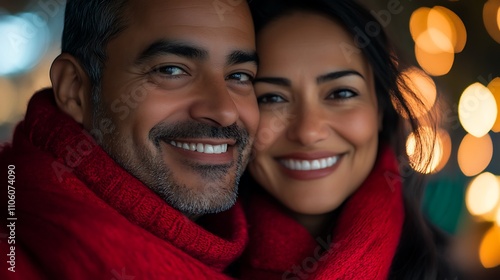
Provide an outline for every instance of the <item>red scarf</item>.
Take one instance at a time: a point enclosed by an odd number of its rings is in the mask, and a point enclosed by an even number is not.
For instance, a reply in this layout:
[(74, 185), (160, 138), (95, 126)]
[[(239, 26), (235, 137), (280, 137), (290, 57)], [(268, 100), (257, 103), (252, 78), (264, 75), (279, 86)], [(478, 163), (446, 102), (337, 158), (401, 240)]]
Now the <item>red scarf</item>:
[(250, 243), (243, 259), (242, 279), (344, 279), (348, 280), (357, 279), (363, 280), (380, 279), (387, 279), (392, 261), (400, 238), (404, 219), (404, 210), (401, 184), (395, 156), (389, 148), (384, 148), (373, 170), (359, 189), (345, 202), (333, 231), (327, 240), (313, 238), (304, 227), (287, 215), (283, 207), (274, 199), (267, 195), (254, 195), (250, 201), (248, 211)]
[[(78, 124), (56, 107), (52, 91), (47, 89), (34, 95), (29, 105), (25, 120), (17, 126), (11, 146), (6, 146), (0, 154), (1, 168), (5, 173), (9, 164), (15, 165), (16, 176), (16, 213), (18, 220), (16, 227), (16, 273), (7, 272), (4, 261), (0, 279), (40, 279), (44, 275), (49, 279), (130, 279), (134, 276), (138, 279), (226, 279), (222, 271), (242, 253), (248, 238), (244, 213), (239, 203), (229, 211), (215, 215), (209, 215), (203, 218), (217, 231), (217, 235), (196, 224), (168, 205), (153, 192), (112, 160)], [(7, 242), (0, 242), (1, 252), (7, 252)], [(7, 273), (7, 278), (1, 276)]]

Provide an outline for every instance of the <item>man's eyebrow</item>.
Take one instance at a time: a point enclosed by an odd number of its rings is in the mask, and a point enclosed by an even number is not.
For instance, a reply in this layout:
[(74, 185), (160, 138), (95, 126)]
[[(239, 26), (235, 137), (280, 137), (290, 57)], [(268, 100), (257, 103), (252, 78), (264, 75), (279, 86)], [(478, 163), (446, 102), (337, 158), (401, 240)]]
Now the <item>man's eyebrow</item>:
[(356, 75), (364, 79), (366, 78), (363, 75), (357, 71), (353, 70), (344, 70), (346, 71), (341, 71), (326, 73), (328, 74), (321, 75), (316, 78), (316, 80), (318, 84), (326, 82), (340, 78), (345, 76), (352, 75)]
[(159, 40), (154, 42), (142, 51), (136, 60), (134, 64), (139, 65), (148, 60), (154, 57), (162, 55), (175, 55), (192, 59), (202, 60), (208, 58), (208, 52), (205, 50), (187, 43), (183, 42), (163, 40)]
[(254, 63), (257, 67), (258, 63), (258, 57), (256, 52), (254, 51), (250, 52), (244, 51), (237, 50), (239, 51), (234, 51), (230, 54), (227, 57), (227, 65), (233, 65), (240, 64), (248, 62)]
[(260, 82), (272, 84), (280, 86), (290, 87), (291, 86), (291, 82), (289, 79), (277, 77), (260, 77), (254, 79), (253, 82), (255, 84)]

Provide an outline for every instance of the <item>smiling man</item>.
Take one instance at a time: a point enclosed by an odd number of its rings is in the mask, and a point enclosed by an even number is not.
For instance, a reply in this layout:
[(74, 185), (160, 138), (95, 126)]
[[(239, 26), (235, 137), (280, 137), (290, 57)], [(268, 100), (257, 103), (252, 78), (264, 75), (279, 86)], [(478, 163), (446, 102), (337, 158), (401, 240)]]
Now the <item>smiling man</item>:
[(3, 252), (13, 251), (12, 270), (1, 269), (8, 279), (133, 279), (212, 279), (225, 278), (223, 271), (242, 252), (247, 240), (246, 225), (240, 205), (236, 201), (239, 178), (247, 162), (258, 122), (258, 110), (252, 84), (257, 68), (252, 20), (245, 1), (229, 1), (222, 10), (210, 0), (134, 0), (92, 1), (70, 0), (66, 8), (61, 54), (54, 60), (50, 73), (52, 88), (36, 93), (29, 104), (25, 120), (17, 126), (12, 144), (6, 145), (0, 155), (3, 170), (15, 170), (15, 210), (11, 216), (16, 218), (15, 244), (0, 243)]

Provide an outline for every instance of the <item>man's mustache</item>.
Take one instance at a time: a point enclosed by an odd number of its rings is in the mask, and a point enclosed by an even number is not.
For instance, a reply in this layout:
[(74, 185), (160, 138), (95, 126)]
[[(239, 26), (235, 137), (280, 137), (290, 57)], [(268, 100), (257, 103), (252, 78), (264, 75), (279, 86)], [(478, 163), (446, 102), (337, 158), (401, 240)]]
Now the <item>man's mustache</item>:
[(166, 123), (159, 123), (152, 128), (149, 133), (149, 139), (154, 143), (156, 147), (159, 147), (160, 142), (167, 142), (174, 139), (205, 138), (228, 139), (232, 139), (236, 141), (237, 146), (244, 147), (248, 144), (249, 136), (247, 130), (239, 126), (235, 123), (227, 127), (213, 126), (204, 123), (192, 121), (184, 121), (186, 122)]

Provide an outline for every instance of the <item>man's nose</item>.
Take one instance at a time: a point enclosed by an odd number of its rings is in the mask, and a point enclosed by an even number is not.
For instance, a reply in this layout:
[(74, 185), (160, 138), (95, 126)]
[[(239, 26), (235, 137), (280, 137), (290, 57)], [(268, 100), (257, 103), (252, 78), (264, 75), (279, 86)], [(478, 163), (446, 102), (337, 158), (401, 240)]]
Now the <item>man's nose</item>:
[(228, 88), (225, 79), (221, 78), (217, 79), (207, 79), (198, 86), (198, 93), (199, 97), (190, 107), (190, 116), (197, 121), (213, 125), (225, 127), (236, 123), (239, 118), (239, 112), (232, 98), (232, 94)]

